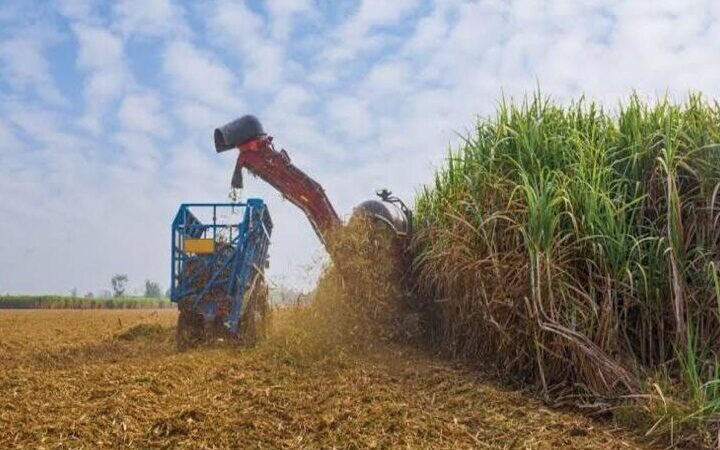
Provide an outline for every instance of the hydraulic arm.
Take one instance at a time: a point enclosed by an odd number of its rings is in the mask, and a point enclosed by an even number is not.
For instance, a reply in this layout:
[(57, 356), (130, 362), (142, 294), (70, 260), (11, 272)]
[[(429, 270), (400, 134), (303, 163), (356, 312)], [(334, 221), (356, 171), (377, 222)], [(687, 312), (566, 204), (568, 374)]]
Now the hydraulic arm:
[[(215, 130), (214, 137), (217, 153), (237, 148), (239, 153), (232, 181), (233, 187), (242, 187), (242, 170), (246, 169), (270, 184), (305, 213), (319, 238), (329, 252), (333, 256), (328, 244), (328, 237), (331, 230), (343, 224), (326, 195), (321, 185), (291, 163), (289, 156), (285, 150), (276, 150), (271, 136), (267, 135), (257, 118), (248, 114)], [(365, 214), (384, 223), (400, 237), (407, 237), (411, 231), (412, 215), (409, 209), (396, 197), (385, 189), (377, 193), (381, 200), (367, 200), (356, 207), (354, 212)]]
[(319, 238), (325, 244), (327, 235), (332, 228), (342, 225), (341, 221), (320, 184), (311, 178), (291, 163), (289, 156), (284, 150), (278, 151), (274, 149), (271, 136), (264, 136), (252, 140), (239, 146), (239, 153), (233, 178), (235, 187), (242, 187), (242, 169), (247, 169), (252, 173), (266, 181), (280, 192), (287, 199), (297, 206), (305, 213)]

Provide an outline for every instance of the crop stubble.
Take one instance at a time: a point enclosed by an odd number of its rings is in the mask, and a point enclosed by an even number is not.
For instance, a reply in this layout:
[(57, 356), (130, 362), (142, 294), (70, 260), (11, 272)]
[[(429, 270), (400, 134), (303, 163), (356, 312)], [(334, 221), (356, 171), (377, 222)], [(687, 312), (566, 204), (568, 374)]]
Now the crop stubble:
[(551, 411), (517, 393), (494, 387), (478, 373), (431, 357), (418, 350), (385, 343), (358, 350), (324, 341), (309, 331), (308, 309), (277, 312), (269, 340), (256, 348), (208, 347), (182, 353), (175, 352), (173, 341), (175, 311), (0, 311), (0, 448), (85, 448), (150, 447), (171, 448), (562, 448), (638, 448), (630, 439), (607, 426), (573, 414)]

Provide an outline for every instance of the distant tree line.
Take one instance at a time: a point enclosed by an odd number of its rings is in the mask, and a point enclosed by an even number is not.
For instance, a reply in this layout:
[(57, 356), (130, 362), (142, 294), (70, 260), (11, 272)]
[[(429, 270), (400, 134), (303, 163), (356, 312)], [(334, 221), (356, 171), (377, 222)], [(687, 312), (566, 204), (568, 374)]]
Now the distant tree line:
[(129, 278), (127, 274), (114, 274), (110, 281), (111, 290), (101, 290), (97, 296), (92, 292), (87, 292), (84, 297), (79, 296), (77, 288), (70, 289), (70, 296), (48, 295), (37, 296), (27, 295), (10, 295), (0, 296), (0, 309), (130, 309), (153, 308), (170, 308), (175, 306), (168, 300), (169, 292), (164, 293), (160, 284), (149, 279), (145, 280), (143, 296), (127, 296), (127, 289)]
[(174, 307), (174, 304), (165, 298), (125, 297), (107, 299), (99, 298), (85, 298), (65, 296), (0, 296), (0, 309), (137, 309), (170, 308)]

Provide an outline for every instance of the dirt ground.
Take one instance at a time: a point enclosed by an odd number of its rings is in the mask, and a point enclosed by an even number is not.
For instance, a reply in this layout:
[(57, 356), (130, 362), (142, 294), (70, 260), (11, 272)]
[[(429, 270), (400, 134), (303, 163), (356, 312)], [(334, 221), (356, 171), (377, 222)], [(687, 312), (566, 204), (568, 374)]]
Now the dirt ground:
[[(440, 360), (415, 349), (389, 345), (362, 352), (335, 349), (311, 352), (276, 329), (270, 340), (254, 349), (225, 347), (203, 348), (177, 354), (173, 339), (176, 311), (115, 310), (79, 311), (4, 311), (0, 311), (0, 448), (267, 448), (281, 448), (597, 449), (645, 448), (624, 432), (579, 415), (549, 410), (537, 401), (494, 385), (477, 372)], [(292, 313), (286, 313), (282, 320), (292, 320)]]

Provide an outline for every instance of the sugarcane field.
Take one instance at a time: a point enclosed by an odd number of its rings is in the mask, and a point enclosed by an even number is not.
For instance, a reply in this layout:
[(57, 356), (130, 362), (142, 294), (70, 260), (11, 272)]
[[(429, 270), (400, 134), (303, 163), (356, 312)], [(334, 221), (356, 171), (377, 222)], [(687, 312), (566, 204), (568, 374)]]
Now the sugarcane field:
[(712, 0), (660, 1), (324, 0), (116, 0), (11, 0), (0, 3), (0, 352), (0, 449), (492, 449), (501, 450), (720, 449), (720, 70), (720, 4)]

